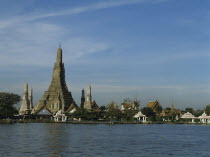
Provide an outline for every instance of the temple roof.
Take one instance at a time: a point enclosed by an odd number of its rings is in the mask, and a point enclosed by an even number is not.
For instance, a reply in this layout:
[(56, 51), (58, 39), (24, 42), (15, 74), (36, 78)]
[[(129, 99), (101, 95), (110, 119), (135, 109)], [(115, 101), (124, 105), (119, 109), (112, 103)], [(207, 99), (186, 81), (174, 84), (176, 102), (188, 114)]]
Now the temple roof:
[(159, 103), (156, 99), (155, 101), (152, 101), (147, 104), (147, 107), (154, 109), (153, 108)]

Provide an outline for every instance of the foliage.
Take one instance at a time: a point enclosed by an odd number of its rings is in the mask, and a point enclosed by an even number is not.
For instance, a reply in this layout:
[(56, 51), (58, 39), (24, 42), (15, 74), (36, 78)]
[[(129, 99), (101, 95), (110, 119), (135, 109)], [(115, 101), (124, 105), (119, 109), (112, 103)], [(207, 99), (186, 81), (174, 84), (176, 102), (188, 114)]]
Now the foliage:
[(124, 100), (122, 104), (134, 104), (134, 108), (138, 109), (140, 106), (140, 100), (137, 99), (133, 100), (132, 100), (128, 98), (124, 99)]
[(125, 109), (122, 114), (122, 118), (126, 120), (127, 121), (133, 121), (134, 120), (134, 116), (138, 111), (139, 110), (131, 109)]
[(155, 111), (154, 113), (152, 109), (148, 107), (144, 107), (141, 111), (142, 111), (142, 113), (148, 117), (155, 117)]
[(205, 111), (208, 116), (210, 113), (210, 104), (206, 106)]
[[(203, 110), (195, 110), (193, 114), (195, 117), (198, 117), (203, 114), (202, 113), (205, 112)], [(208, 110), (207, 113), (209, 115), (210, 112), (208, 113)], [(206, 111), (206, 110), (205, 110)]]
[(119, 115), (119, 110), (117, 105), (115, 104), (117, 103), (111, 102), (112, 103), (108, 104), (106, 108), (107, 108), (106, 112), (106, 116), (109, 117), (110, 121), (117, 116), (116, 114), (118, 113)]
[(102, 112), (106, 111), (106, 107), (104, 105), (99, 108)]
[(168, 107), (164, 110), (168, 110), (166, 111), (171, 112), (171, 108)]
[(187, 108), (186, 107), (185, 112), (193, 113), (194, 111), (194, 109), (192, 108)]
[(162, 121), (162, 117), (160, 116), (156, 116), (155, 119), (157, 121)]
[(19, 112), (17, 110), (14, 106), (16, 104), (20, 102), (20, 96), (16, 94), (12, 93), (0, 92), (0, 116), (5, 117), (10, 117)]
[(87, 110), (83, 108), (79, 108), (72, 114), (73, 118), (79, 119), (80, 117), (82, 120), (86, 120), (89, 119), (89, 114), (88, 110)]
[(159, 115), (161, 113), (163, 109), (161, 108), (163, 107), (159, 106), (156, 108), (156, 111)]

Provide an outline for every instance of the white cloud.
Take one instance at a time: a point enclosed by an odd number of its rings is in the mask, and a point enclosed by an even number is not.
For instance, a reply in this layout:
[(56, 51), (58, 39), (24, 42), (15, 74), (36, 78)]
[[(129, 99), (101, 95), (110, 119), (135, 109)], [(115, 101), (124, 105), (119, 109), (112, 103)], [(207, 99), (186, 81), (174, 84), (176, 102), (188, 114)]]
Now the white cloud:
[(3, 28), (7, 27), (11, 25), (18, 24), (16, 23), (28, 22), (37, 20), (51, 17), (62, 16), (69, 15), (67, 16), (75, 15), (91, 11), (116, 7), (127, 5), (142, 3), (158, 3), (167, 1), (169, 0), (116, 0), (114, 1), (105, 1), (88, 5), (84, 6), (79, 6), (74, 8), (70, 8), (62, 10), (51, 12), (45, 12), (37, 13), (37, 12), (30, 14), (30, 13), (27, 15), (19, 16), (11, 18), (8, 20), (0, 21), (0, 29)]
[(0, 32), (0, 40), (1, 44), (0, 51), (0, 66), (23, 65), (32, 65), (45, 66), (52, 65), (54, 61), (56, 56), (56, 52), (59, 42), (63, 40), (64, 60), (67, 60), (66, 64), (75, 60), (85, 55), (93, 53), (97, 53), (105, 50), (109, 48), (107, 44), (97, 41), (83, 37), (75, 36), (77, 37), (71, 35), (71, 28), (70, 30), (58, 25), (36, 22), (30, 23), (24, 23), (9, 27), (4, 29), (4, 32)]

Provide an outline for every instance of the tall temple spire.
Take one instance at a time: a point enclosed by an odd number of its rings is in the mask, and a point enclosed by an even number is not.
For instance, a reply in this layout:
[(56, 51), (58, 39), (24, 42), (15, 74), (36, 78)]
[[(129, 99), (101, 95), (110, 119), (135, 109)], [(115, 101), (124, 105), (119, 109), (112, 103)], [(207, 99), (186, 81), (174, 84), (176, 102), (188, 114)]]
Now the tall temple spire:
[(92, 102), (92, 97), (91, 92), (91, 88), (90, 84), (88, 85), (87, 94), (86, 101), (90, 101), (91, 104)]
[(84, 104), (84, 108), (89, 110), (93, 108), (91, 108), (92, 102), (92, 98), (91, 91), (91, 87), (89, 83), (88, 87), (87, 92), (86, 100)]
[(59, 44), (59, 47), (57, 51), (57, 54), (56, 63), (62, 63), (62, 50)]
[(25, 83), (24, 86), (24, 94), (27, 94), (28, 96), (28, 83)]
[(19, 115), (23, 115), (27, 113), (27, 112), (30, 108), (30, 105), (28, 97), (28, 83), (25, 83), (24, 86), (24, 91), (22, 99), (22, 103), (19, 111)]
[(65, 81), (65, 71), (64, 64), (62, 61), (62, 50), (60, 46), (57, 51), (57, 54), (56, 61), (54, 65), (53, 73), (51, 83), (47, 91), (46, 90), (43, 96), (36, 106), (34, 108), (32, 112), (33, 113), (38, 113), (45, 109), (46, 109), (52, 113), (56, 113), (58, 110), (62, 110), (63, 112), (68, 110), (74, 100), (73, 100), (70, 90), (69, 92)]
[(84, 108), (85, 98), (85, 92), (83, 88), (81, 96), (81, 107)]
[(30, 105), (29, 109), (32, 110), (33, 108), (33, 89), (31, 88), (29, 92), (29, 99)]

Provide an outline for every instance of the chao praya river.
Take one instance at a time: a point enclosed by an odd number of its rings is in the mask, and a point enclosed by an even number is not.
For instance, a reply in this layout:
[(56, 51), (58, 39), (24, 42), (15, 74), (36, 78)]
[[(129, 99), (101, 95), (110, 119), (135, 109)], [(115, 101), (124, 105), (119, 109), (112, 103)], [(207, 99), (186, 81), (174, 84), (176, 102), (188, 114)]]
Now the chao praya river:
[(0, 124), (0, 157), (46, 157), (176, 157), (180, 156), (187, 157), (210, 157), (210, 125), (185, 125), (161, 124), (151, 125), (131, 124), (117, 125), (95, 124), (94, 125), (78, 124), (42, 123), (26, 123), (24, 124), (19, 123), (15, 124)]

